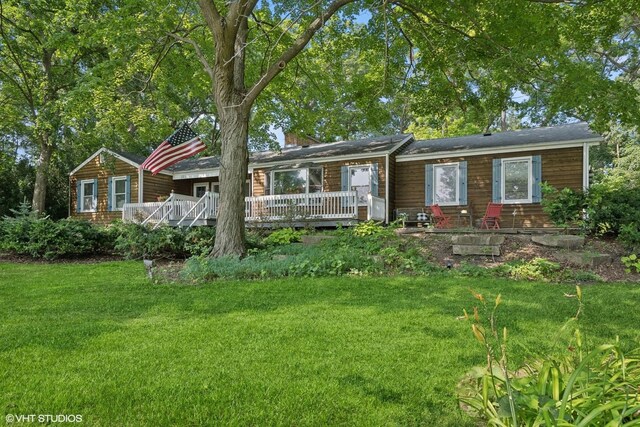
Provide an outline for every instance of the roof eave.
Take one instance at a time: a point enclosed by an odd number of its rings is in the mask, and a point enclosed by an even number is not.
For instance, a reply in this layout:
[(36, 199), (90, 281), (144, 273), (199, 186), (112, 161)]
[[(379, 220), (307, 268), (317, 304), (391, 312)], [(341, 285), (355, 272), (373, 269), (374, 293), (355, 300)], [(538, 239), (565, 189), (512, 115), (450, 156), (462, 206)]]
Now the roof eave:
[(556, 149), (579, 147), (586, 143), (590, 145), (598, 144), (604, 140), (602, 137), (593, 137), (595, 138), (580, 139), (561, 142), (555, 142), (535, 144), (522, 144), (498, 147), (450, 150), (427, 153), (407, 154), (401, 154), (396, 157), (396, 162), (402, 162), (437, 159), (445, 157), (464, 157), (528, 151), (540, 151)]

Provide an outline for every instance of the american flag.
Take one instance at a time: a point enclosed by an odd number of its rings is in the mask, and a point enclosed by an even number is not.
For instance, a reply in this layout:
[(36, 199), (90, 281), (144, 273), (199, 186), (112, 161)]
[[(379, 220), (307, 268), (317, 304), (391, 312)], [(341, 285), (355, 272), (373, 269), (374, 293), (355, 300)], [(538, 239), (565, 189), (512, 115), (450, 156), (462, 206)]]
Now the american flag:
[(176, 131), (159, 146), (153, 152), (142, 164), (140, 167), (148, 170), (155, 174), (179, 161), (194, 155), (204, 150), (206, 146), (190, 127), (185, 123), (181, 128)]

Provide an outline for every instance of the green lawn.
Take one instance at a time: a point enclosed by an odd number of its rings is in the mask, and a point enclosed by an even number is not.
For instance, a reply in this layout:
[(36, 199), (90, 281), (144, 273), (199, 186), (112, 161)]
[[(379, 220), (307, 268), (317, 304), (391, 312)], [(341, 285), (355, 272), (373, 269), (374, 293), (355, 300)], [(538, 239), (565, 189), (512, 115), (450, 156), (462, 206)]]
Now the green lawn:
[[(468, 323), (455, 318), (476, 303), (468, 290), (503, 295), (504, 304), (499, 321), (510, 329), (514, 362), (521, 361), (527, 350), (543, 351), (564, 345), (564, 341), (554, 338), (562, 323), (575, 312), (575, 301), (562, 296), (574, 288), (570, 286), (449, 277), (300, 279), (244, 283), (228, 282), (200, 286), (152, 285), (146, 279), (141, 262), (115, 262), (100, 264), (0, 264), (0, 404), (5, 414), (82, 414), (85, 425), (327, 425), (474, 425), (457, 407), (454, 389), (461, 375), (484, 360), (480, 345), (472, 338)], [(640, 287), (622, 284), (585, 287), (585, 328), (594, 342), (611, 341), (617, 335), (629, 345), (640, 342)]]

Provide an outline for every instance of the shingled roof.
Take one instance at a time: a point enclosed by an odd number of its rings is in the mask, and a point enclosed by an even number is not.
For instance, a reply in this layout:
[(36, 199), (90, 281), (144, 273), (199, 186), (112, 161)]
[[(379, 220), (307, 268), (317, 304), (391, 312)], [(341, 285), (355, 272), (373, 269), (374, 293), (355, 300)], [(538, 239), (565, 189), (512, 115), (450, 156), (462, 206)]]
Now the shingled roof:
[[(274, 163), (305, 161), (311, 161), (316, 159), (347, 156), (382, 155), (389, 153), (399, 144), (410, 139), (412, 134), (399, 134), (372, 138), (328, 143), (322, 143), (305, 146), (286, 147), (279, 151), (267, 151), (251, 153), (249, 161), (253, 166)], [(219, 157), (203, 157), (186, 159), (174, 165), (171, 171), (176, 172), (182, 172), (196, 170), (220, 168)]]
[(559, 143), (576, 141), (602, 139), (599, 135), (590, 130), (587, 123), (581, 122), (579, 123), (550, 127), (526, 129), (502, 132), (486, 135), (479, 134), (466, 136), (414, 141), (401, 153), (402, 157), (417, 155), (423, 155), (435, 153), (481, 149), (497, 149), (515, 146), (530, 146), (534, 149), (536, 145), (542, 144)]

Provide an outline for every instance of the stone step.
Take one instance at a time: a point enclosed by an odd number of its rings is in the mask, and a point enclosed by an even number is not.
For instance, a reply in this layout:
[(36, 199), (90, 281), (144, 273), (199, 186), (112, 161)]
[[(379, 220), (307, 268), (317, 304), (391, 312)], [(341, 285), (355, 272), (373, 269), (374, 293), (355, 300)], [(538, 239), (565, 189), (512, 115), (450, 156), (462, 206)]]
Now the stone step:
[(483, 245), (453, 244), (453, 255), (473, 255), (496, 256), (500, 256), (500, 245)]
[(584, 244), (585, 239), (584, 236), (568, 235), (548, 235), (532, 235), (531, 240), (535, 243), (539, 244), (543, 246), (552, 247), (557, 247), (571, 249), (581, 248)]
[(505, 237), (498, 235), (456, 235), (452, 237), (452, 243), (455, 245), (500, 245), (504, 243)]
[(581, 266), (594, 267), (602, 265), (609, 264), (613, 261), (613, 257), (609, 254), (604, 254), (591, 252), (575, 251), (560, 251), (553, 254), (554, 259), (561, 262), (566, 262), (574, 265)]

